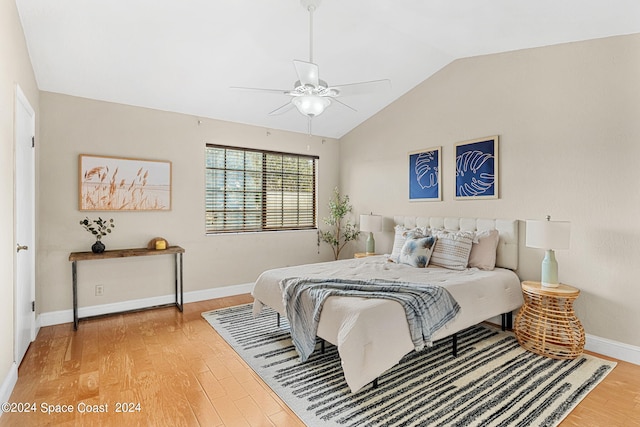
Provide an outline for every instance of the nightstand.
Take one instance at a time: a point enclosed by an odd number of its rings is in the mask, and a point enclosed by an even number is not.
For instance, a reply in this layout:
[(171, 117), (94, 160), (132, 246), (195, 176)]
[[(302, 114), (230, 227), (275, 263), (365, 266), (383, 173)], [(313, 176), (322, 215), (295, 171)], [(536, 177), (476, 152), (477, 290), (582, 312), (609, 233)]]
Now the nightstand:
[(378, 254), (373, 253), (359, 252), (361, 253), (356, 253), (354, 254), (354, 258), (364, 258), (370, 256), (374, 256)]
[(516, 336), (521, 346), (534, 353), (556, 359), (573, 359), (582, 354), (585, 342), (585, 333), (581, 323), (575, 314), (573, 307), (573, 301), (578, 298), (580, 291), (576, 288), (562, 284), (555, 288), (543, 287), (540, 282), (525, 281), (521, 284), (524, 299), (524, 303), (516, 317), (514, 327)]

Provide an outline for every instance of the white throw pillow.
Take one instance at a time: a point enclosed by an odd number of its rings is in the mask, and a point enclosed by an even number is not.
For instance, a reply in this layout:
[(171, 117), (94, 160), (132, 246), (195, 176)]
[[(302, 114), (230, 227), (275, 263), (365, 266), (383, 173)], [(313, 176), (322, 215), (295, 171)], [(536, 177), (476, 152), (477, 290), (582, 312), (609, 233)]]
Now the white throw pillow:
[(497, 254), (497, 250), (499, 239), (499, 232), (496, 230), (486, 230), (481, 232), (477, 232), (470, 253), (468, 266), (478, 268), (484, 270), (493, 270), (495, 266)]
[(455, 232), (442, 230), (437, 230), (432, 233), (438, 238), (430, 261), (431, 265), (443, 267), (456, 270), (463, 270), (467, 267), (470, 253), (475, 233), (466, 231), (459, 231)]

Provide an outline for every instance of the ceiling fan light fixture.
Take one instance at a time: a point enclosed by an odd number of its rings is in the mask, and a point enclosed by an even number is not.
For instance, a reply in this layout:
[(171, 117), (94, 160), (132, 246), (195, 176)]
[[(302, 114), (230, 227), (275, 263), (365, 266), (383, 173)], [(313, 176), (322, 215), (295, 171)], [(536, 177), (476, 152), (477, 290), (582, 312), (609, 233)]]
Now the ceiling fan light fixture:
[(292, 101), (300, 113), (307, 116), (311, 118), (319, 115), (323, 113), (326, 108), (331, 104), (330, 98), (311, 95), (302, 95), (304, 96), (295, 97)]

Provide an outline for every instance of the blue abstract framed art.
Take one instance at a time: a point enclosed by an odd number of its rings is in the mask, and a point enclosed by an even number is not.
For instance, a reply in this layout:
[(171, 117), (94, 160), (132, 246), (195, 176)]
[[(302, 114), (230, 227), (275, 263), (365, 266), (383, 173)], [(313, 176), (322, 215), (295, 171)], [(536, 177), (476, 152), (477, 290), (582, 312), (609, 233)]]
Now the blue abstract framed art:
[(455, 144), (455, 197), (457, 200), (480, 199), (497, 199), (499, 195), (498, 190), (498, 145), (499, 139), (497, 135), (488, 137), (471, 140)]
[(441, 146), (409, 153), (409, 201), (442, 201), (441, 182)]

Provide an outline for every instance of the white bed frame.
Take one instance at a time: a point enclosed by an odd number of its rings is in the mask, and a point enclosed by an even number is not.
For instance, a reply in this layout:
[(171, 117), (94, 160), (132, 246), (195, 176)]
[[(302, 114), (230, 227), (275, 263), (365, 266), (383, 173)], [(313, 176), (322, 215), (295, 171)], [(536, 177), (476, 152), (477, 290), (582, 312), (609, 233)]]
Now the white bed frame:
[[(431, 229), (442, 229), (454, 231), (460, 230), (465, 231), (482, 231), (496, 229), (499, 233), (499, 241), (497, 252), (496, 267), (512, 270), (516, 270), (518, 266), (518, 220), (510, 219), (491, 219), (469, 218), (436, 217), (394, 216), (395, 225), (402, 225), (407, 228), (424, 227)], [(447, 330), (441, 329), (442, 333), (437, 339), (452, 338), (452, 346), (453, 354), (457, 355), (457, 332), (474, 325), (463, 322), (451, 325)], [(259, 310), (264, 303), (278, 311), (278, 324), (280, 315), (285, 313), (280, 297), (274, 299), (274, 295), (269, 293), (271, 299), (265, 298), (257, 298), (253, 308)], [(485, 313), (490, 317), (500, 315), (502, 316), (502, 329), (512, 328), (512, 314), (510, 310), (515, 308), (512, 303), (511, 308), (505, 308), (506, 312)], [(322, 346), (324, 350), (324, 339), (326, 335), (321, 332), (322, 320), (318, 332), (318, 336), (322, 341)], [(373, 381), (374, 387), (377, 386), (378, 378), (372, 378), (367, 381)], [(394, 365), (390, 364), (376, 374), (378, 375), (386, 369)], [(278, 270), (267, 270), (264, 274)], [(336, 331), (330, 328), (331, 334)]]

